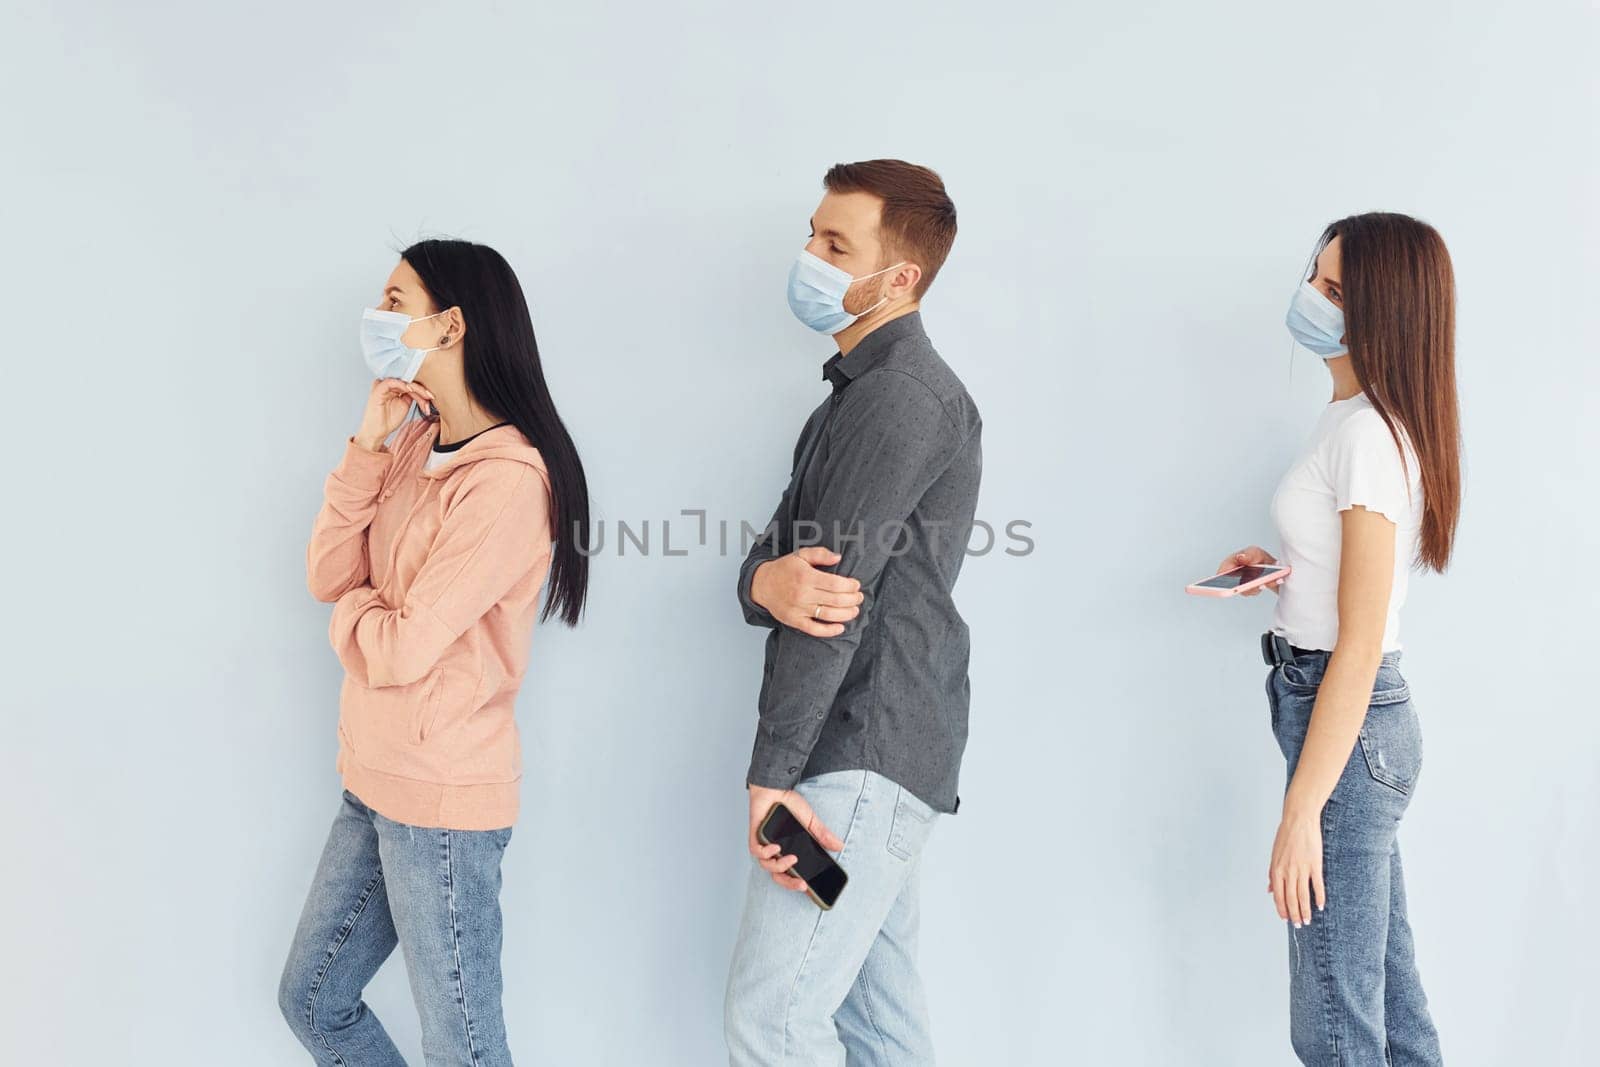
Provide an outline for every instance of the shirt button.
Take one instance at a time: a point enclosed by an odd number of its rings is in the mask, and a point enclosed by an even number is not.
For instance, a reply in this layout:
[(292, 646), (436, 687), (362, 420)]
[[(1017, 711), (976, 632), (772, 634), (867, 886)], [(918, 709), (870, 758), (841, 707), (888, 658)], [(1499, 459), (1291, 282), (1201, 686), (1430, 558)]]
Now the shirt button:
[(796, 766), (790, 766), (788, 769), (788, 773), (797, 773), (798, 769)]

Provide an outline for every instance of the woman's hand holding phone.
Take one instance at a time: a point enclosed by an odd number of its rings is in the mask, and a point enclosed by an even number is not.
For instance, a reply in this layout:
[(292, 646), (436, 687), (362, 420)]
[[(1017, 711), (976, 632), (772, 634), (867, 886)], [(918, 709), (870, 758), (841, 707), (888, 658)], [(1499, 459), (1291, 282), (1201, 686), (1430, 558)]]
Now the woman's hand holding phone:
[(377, 451), (385, 438), (403, 422), (412, 403), (433, 402), (433, 394), (424, 386), (397, 378), (383, 378), (374, 381), (363, 416), (360, 428), (354, 436), (356, 444), (370, 451)]
[[(1251, 545), (1224, 558), (1217, 567), (1218, 574), (1243, 566), (1256, 565), (1276, 566), (1278, 561), (1269, 553), (1258, 546)], [(1281, 578), (1266, 585), (1242, 591), (1238, 595), (1246, 597), (1256, 596), (1265, 588), (1270, 588), (1276, 594), (1283, 582)]]

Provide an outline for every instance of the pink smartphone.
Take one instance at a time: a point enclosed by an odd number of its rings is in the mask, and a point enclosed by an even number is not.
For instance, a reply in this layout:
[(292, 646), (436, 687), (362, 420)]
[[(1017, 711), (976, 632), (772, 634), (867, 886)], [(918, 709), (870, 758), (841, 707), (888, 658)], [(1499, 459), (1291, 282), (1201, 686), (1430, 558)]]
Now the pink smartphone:
[(1192, 595), (1223, 597), (1232, 596), (1279, 581), (1291, 574), (1291, 567), (1279, 564), (1267, 565), (1247, 564), (1229, 570), (1186, 586), (1186, 591)]

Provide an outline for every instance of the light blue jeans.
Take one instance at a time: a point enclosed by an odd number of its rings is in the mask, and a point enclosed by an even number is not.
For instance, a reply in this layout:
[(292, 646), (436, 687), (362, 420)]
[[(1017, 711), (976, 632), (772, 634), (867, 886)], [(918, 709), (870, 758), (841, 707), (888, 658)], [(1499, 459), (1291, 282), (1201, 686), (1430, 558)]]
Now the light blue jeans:
[(362, 997), (363, 988), (399, 943), (421, 1022), (425, 1063), (485, 1067), (511, 1064), (501, 1006), (501, 859), (512, 830), (466, 831), (412, 827), (380, 816), (346, 789), (311, 886), (280, 982), (279, 1006), (294, 1033), (317, 1063), (342, 1067), (402, 1067), (406, 1063)]
[(753, 864), (743, 918), (732, 960), (725, 1002), (725, 1034), (733, 1067), (806, 1067), (847, 1064), (851, 1067), (925, 1067), (934, 1063), (925, 999), (915, 962), (919, 918), (918, 877), (921, 855), (938, 813), (888, 778), (863, 769), (828, 773), (802, 781), (796, 789), (846, 845), (837, 858), (849, 881), (833, 910), (823, 912), (805, 894), (777, 886), (763, 869)]
[[(1292, 1047), (1303, 1064), (1331, 1067), (1392, 1065), (1396, 1067), (1434, 1067), (1442, 1062), (1438, 1036), (1430, 1015), (1415, 960), (1396, 833), (1421, 769), (1422, 744), (1417, 715), (1398, 667), (1399, 652), (1384, 655), (1360, 735), (1321, 817), (1326, 910), (1314, 912), (1309, 926), (1289, 928), (1291, 1032)], [(1329, 654), (1317, 653), (1275, 667), (1266, 679), (1273, 729), (1292, 780)]]

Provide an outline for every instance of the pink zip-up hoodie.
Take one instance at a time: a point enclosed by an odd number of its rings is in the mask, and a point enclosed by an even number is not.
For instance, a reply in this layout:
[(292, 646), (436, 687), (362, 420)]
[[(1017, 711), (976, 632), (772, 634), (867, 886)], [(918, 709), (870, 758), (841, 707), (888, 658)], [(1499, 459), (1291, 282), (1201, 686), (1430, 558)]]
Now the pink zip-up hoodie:
[(499, 426), (474, 437), (434, 470), (423, 469), (437, 435), (437, 420), (417, 419), (402, 426), (389, 451), (369, 452), (347, 437), (344, 455), (327, 480), (307, 551), (307, 587), (319, 601), (334, 603), (329, 638), (346, 672), (340, 695), (339, 748), (336, 765), (346, 787), (374, 810), (396, 821), (422, 827), (481, 830), (512, 826), (518, 811), (522, 753), (513, 714), (550, 561), (554, 532), (548, 472), (538, 451), (514, 425)]

